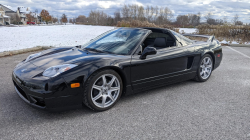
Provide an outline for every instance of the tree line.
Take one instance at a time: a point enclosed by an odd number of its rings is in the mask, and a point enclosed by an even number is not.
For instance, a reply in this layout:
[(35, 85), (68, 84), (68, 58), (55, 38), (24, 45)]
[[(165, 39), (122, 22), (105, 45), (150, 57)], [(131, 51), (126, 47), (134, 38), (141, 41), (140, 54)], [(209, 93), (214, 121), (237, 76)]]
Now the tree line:
[[(77, 16), (79, 17), (68, 19), (66, 14), (63, 14), (59, 19), (55, 17), (49, 15), (48, 11), (44, 10), (40, 13), (42, 20), (46, 22), (57, 22), (68, 23), (66, 22), (81, 24), (96, 25), (113, 26), (117, 25), (118, 21), (123, 21), (121, 20), (128, 21), (135, 20), (142, 21), (146, 21), (150, 23), (153, 23), (157, 25), (162, 25), (166, 24), (171, 25), (178, 27), (194, 27), (204, 23), (201, 23), (201, 18), (205, 18), (205, 23), (212, 25), (219, 25), (228, 24), (229, 22), (227, 16), (222, 19), (215, 19), (213, 16), (212, 12), (209, 12), (203, 15), (199, 12), (196, 14), (178, 15), (175, 19), (172, 10), (167, 7), (149, 6), (144, 7), (134, 4), (125, 4), (123, 7), (114, 12), (112, 16), (102, 11), (96, 10), (91, 10), (88, 15), (89, 16), (81, 15)], [(239, 20), (239, 15), (236, 14), (233, 18), (232, 17), (231, 23), (235, 25), (243, 25), (243, 22)]]

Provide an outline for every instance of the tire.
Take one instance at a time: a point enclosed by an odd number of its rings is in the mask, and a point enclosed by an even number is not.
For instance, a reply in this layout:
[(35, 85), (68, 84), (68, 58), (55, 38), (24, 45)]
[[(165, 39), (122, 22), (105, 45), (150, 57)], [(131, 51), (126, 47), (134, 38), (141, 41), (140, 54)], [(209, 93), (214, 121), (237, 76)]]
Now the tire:
[[(212, 55), (206, 54), (201, 58), (197, 71), (197, 74), (195, 78), (195, 80), (199, 82), (203, 82), (207, 81), (210, 77), (212, 73), (213, 69), (213, 58), (210, 56)], [(209, 59), (209, 63), (208, 61)]]
[[(98, 71), (94, 73), (89, 77), (84, 86), (83, 100), (83, 104), (84, 104), (91, 109), (95, 111), (104, 111), (109, 109), (113, 107), (117, 102), (121, 96), (123, 89), (123, 85), (122, 80), (118, 73), (117, 74), (114, 70), (106, 69), (108, 70), (104, 70)], [(105, 79), (105, 83), (103, 79)]]

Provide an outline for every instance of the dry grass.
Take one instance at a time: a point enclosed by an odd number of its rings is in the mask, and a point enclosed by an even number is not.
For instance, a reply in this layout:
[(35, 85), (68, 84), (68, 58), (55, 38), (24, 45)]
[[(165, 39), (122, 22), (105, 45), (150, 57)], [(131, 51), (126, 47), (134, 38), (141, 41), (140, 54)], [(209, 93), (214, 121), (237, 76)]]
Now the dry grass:
[(162, 25), (157, 25), (153, 23), (149, 23), (148, 21), (143, 21), (135, 20), (127, 21), (121, 20), (123, 21), (118, 21), (117, 26), (118, 27), (149, 27), (160, 28), (164, 28), (173, 30), (177, 32), (179, 32), (179, 29), (176, 29), (172, 26), (166, 24)]
[(199, 35), (200, 34), (215, 35), (218, 40), (220, 41), (225, 40), (230, 42), (235, 41), (241, 44), (243, 44), (247, 42), (250, 42), (250, 26), (243, 26), (225, 25), (209, 25), (205, 24), (207, 25), (200, 25), (197, 27)]

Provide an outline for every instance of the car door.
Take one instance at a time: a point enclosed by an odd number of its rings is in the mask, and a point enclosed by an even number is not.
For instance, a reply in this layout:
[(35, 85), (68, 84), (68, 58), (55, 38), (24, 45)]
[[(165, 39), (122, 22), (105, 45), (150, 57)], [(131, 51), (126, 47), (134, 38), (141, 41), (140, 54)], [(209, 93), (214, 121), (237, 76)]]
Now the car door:
[(181, 46), (177, 47), (169, 47), (165, 49), (158, 50), (156, 55), (148, 55), (146, 59), (143, 60), (139, 59), (140, 55), (136, 54), (133, 55), (131, 61), (131, 82), (134, 90), (139, 90), (145, 88), (153, 88), (151, 87), (162, 85), (174, 81), (176, 76), (186, 70), (187, 66), (188, 59), (187, 55), (187, 49), (184, 47)]

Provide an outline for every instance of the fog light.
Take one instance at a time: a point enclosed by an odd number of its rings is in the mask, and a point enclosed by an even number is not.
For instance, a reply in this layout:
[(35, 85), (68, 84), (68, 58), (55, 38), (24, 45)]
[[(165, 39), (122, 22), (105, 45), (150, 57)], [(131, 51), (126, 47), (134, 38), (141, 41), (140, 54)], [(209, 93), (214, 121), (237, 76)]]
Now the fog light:
[(72, 85), (71, 83), (71, 88), (75, 88), (80, 87), (80, 83), (73, 83)]

